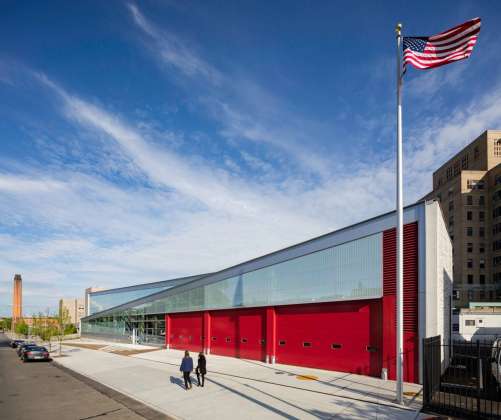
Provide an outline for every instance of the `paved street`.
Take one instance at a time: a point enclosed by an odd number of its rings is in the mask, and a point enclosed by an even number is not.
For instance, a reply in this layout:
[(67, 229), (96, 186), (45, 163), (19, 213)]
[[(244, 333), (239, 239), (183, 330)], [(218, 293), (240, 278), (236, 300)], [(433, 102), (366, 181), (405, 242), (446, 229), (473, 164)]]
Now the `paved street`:
[[(127, 400), (125, 405), (116, 401), (123, 397), (117, 394), (98, 387), (99, 391), (52, 364), (44, 362), (36, 363), (22, 363), (18, 358), (15, 351), (8, 346), (9, 339), (4, 335), (0, 333), (0, 419), (4, 420), (88, 420), (98, 418), (105, 418), (109, 420), (141, 420), (145, 418), (152, 419), (165, 419), (166, 417), (155, 412), (139, 403)], [(136, 412), (142, 413), (142, 409), (145, 416), (136, 414)], [(114, 397), (112, 399), (103, 392)], [(125, 406), (133, 407), (134, 411)]]

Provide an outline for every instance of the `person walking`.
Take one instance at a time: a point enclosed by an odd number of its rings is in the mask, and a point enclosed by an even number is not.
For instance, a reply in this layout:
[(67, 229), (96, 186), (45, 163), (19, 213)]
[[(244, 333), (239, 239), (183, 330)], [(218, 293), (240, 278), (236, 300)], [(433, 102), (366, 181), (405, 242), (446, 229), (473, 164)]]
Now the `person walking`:
[[(195, 371), (197, 376), (198, 386), (200, 386), (204, 387), (204, 382), (205, 376), (207, 372), (206, 367), (206, 360), (205, 356), (202, 352), (200, 353), (199, 353), (197, 366)], [(200, 378), (201, 376), (201, 380), (200, 382)]]
[(184, 381), (186, 389), (187, 390), (191, 389), (192, 388), (192, 384), (191, 380), (190, 375), (193, 370), (193, 361), (189, 354), (190, 353), (186, 350), (180, 367), (180, 371), (183, 372)]

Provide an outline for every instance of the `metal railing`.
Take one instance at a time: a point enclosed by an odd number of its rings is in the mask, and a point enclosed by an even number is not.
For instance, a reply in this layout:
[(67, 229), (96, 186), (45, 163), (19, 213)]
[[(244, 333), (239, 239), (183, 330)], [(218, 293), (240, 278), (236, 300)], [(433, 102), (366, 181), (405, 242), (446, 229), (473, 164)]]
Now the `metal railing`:
[(500, 362), (501, 350), (501, 341), (489, 342), (455, 342), (442, 344), (439, 336), (423, 339), (423, 405), (425, 410), (456, 416), (462, 418), (491, 419), (501, 419), (501, 394), (500, 390), (501, 370)]

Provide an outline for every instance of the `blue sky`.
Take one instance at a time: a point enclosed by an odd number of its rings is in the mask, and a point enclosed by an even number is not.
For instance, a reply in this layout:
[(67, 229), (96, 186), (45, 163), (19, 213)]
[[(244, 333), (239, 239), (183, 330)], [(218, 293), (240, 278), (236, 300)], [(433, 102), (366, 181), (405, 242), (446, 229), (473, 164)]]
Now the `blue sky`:
[(440, 164), (487, 128), (501, 128), (501, 60), (496, 43), (501, 35), (501, 6), (494, 1), (374, 2), (272, 2), (146, 1), (26, 2), (4, 1), (0, 21), (0, 262), (0, 315), (10, 314), (11, 284), (14, 273), (23, 274), (25, 314), (56, 307), (59, 297), (83, 296), (85, 286), (115, 287), (216, 270), (393, 209), (394, 204), (395, 72), (394, 25), (401, 20), (406, 35), (431, 35), (479, 15), (483, 19), (481, 35), (471, 59), (430, 71), (409, 70), (404, 85), (405, 201), (410, 204), (431, 189), (431, 174)]

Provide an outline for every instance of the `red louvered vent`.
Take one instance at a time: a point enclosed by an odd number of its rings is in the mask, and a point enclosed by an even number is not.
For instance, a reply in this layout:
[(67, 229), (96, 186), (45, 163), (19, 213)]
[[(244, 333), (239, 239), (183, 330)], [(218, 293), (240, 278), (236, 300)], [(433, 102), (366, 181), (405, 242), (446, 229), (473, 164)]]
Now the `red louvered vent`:
[[(415, 222), (404, 225), (404, 292), (403, 296), (404, 302), (404, 331), (408, 331), (417, 332), (418, 320), (418, 224)], [(388, 296), (396, 295), (396, 229), (394, 228), (383, 232), (383, 295)]]

